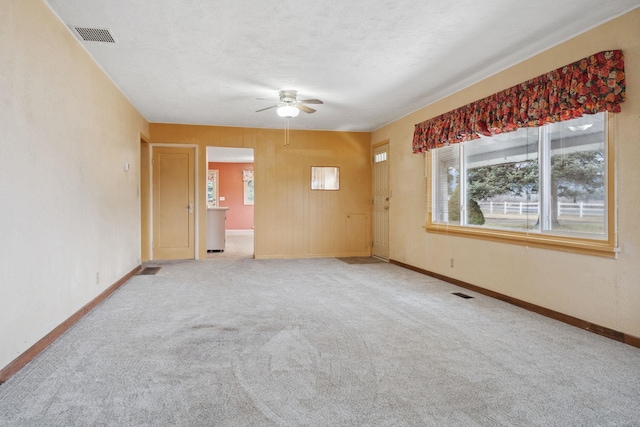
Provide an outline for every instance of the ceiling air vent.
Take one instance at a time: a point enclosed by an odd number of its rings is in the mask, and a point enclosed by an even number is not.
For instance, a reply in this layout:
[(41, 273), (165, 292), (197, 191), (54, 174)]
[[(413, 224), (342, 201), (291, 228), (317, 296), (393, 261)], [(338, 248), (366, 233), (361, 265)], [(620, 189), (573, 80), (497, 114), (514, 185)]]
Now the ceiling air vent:
[(75, 30), (81, 38), (85, 41), (101, 42), (110, 43), (115, 43), (115, 40), (111, 34), (108, 29), (101, 29), (81, 27), (74, 27)]

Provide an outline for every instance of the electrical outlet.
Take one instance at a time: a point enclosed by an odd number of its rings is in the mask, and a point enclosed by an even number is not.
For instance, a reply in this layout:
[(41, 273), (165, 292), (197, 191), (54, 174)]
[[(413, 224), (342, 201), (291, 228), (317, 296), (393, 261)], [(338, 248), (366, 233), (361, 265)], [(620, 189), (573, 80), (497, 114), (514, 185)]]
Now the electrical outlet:
[(100, 279), (99, 272), (97, 272), (96, 275), (96, 284), (99, 284), (100, 283)]
[(453, 268), (454, 266), (454, 260), (452, 257), (450, 260), (450, 267)]

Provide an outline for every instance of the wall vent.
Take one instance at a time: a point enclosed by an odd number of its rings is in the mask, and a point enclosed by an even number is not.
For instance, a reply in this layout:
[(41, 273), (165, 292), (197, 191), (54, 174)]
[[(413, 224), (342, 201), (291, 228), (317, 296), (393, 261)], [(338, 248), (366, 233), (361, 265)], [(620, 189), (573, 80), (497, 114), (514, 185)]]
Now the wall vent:
[(453, 295), (455, 295), (465, 299), (472, 299), (473, 297), (463, 293), (459, 292), (454, 292)]
[(115, 40), (112, 35), (108, 29), (102, 29), (82, 27), (73, 27), (77, 33), (81, 38), (84, 41), (102, 42), (109, 43), (115, 43)]
[(144, 267), (139, 273), (138, 271), (138, 275), (154, 275), (162, 268), (160, 267)]

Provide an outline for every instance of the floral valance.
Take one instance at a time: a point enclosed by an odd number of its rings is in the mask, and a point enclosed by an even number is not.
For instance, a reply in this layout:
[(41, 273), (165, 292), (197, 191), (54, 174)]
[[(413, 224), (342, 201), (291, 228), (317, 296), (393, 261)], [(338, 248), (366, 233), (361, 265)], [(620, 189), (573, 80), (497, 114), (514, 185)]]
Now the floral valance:
[(252, 170), (243, 170), (242, 173), (243, 177), (243, 181), (247, 182), (248, 181), (253, 181), (254, 179), (254, 171)]
[(625, 89), (624, 58), (621, 50), (613, 50), (598, 53), (462, 107), (415, 125), (413, 144), (413, 153), (420, 153), (441, 146), (479, 138), (479, 135), (490, 136), (515, 130), (524, 127), (537, 127), (549, 123), (567, 120), (579, 117), (585, 114), (593, 114), (605, 111), (620, 112), (620, 105), (626, 98)]

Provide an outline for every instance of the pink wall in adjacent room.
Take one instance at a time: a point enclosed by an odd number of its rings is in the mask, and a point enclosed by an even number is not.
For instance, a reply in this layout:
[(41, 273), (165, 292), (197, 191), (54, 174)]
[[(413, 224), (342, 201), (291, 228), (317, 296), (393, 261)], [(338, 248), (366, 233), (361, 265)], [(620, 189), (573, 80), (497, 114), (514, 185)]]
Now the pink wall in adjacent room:
[(219, 201), (219, 207), (229, 207), (226, 218), (226, 230), (249, 230), (253, 229), (254, 221), (254, 205), (244, 205), (244, 184), (242, 178), (242, 170), (253, 170), (253, 163), (230, 163), (208, 162), (208, 169), (213, 170), (218, 170), (219, 191), (218, 197), (224, 197), (225, 201)]

